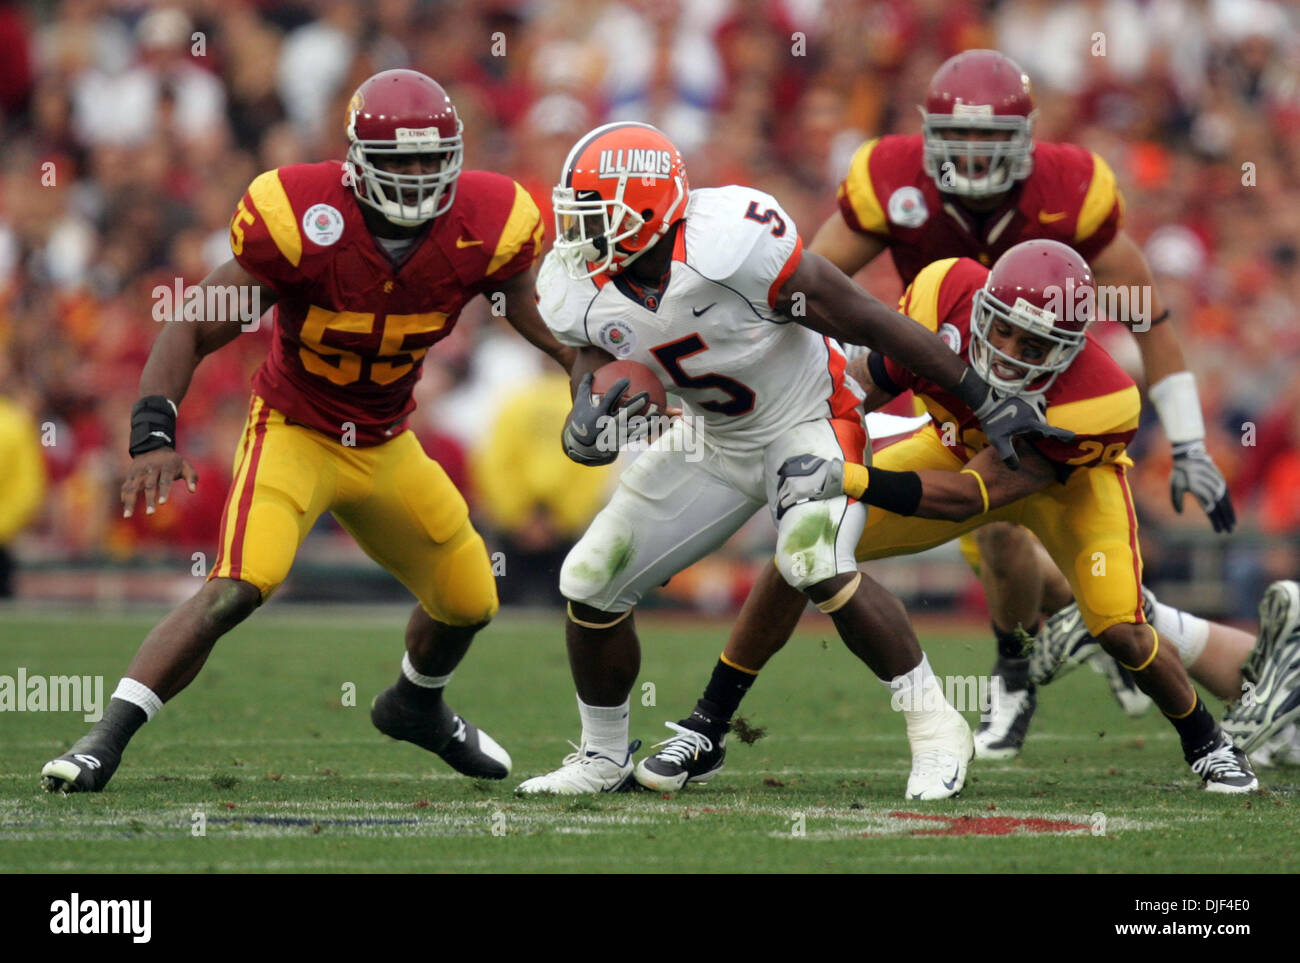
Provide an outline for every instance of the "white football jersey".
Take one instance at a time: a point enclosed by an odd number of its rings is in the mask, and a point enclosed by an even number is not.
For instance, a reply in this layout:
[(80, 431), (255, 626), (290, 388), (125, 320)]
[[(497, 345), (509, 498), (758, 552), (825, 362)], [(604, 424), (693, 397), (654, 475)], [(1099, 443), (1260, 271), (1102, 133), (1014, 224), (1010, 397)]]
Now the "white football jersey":
[(602, 275), (579, 281), (571, 280), (552, 251), (543, 261), (537, 283), (540, 313), (560, 342), (572, 347), (596, 346), (623, 360), (633, 360), (651, 368), (713, 444), (728, 449), (761, 448), (800, 422), (852, 414), (862, 395), (859, 386), (844, 374), (844, 356), (831, 340), (780, 315), (773, 307), (780, 289), (798, 265), (803, 250), (796, 226), (771, 195), (744, 186), (692, 190), (672, 259), (668, 283), (662, 291), (641, 291), (621, 276)]

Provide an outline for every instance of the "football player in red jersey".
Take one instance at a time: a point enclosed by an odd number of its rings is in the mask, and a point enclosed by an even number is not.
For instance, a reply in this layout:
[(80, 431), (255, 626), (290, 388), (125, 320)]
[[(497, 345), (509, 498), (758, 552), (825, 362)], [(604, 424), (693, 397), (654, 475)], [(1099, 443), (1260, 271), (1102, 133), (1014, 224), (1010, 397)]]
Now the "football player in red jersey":
[[(401, 675), (372, 703), (372, 721), (381, 732), (431, 750), (464, 775), (497, 779), (508, 775), (511, 759), (495, 741), (448, 708), (442, 690), (476, 634), (498, 610), (495, 584), (485, 546), (469, 521), (466, 502), (406, 426), (425, 353), (453, 330), (463, 306), (477, 295), (504, 295), (508, 319), (522, 335), (568, 370), (575, 353), (556, 342), (537, 313), (533, 290), (543, 226), (533, 198), (508, 176), (462, 169), (462, 123), (441, 85), (413, 70), (389, 70), (364, 81), (348, 105), (348, 161), (292, 165), (260, 174), (239, 202), (230, 226), (233, 259), (211, 273), (200, 287), (236, 286), (243, 304), (277, 307), (271, 353), (254, 376), (250, 414), (238, 450), (215, 563), (202, 590), (163, 619), (145, 639), (100, 720), (71, 750), (42, 768), (43, 786), (50, 791), (99, 791), (109, 782), (133, 733), (196, 676), (219, 638), (250, 615), (286, 578), (297, 549), (323, 511), (330, 511), (368, 554), (401, 580), (419, 601), (407, 624)], [(200, 324), (171, 320), (154, 343), (132, 416), (131, 467), (121, 493), (128, 517), (142, 494), (148, 514), (167, 502), (173, 483), (182, 478), (192, 492), (198, 479), (177, 448), (177, 412), (198, 362), (240, 335), (240, 318), (204, 318)]]
[[(1129, 316), (1112, 319), (1132, 324), (1150, 386), (1149, 394), (1175, 452), (1171, 491), (1177, 510), (1190, 491), (1206, 511), (1216, 531), (1230, 531), (1236, 520), (1224, 479), (1204, 449), (1205, 432), (1196, 387), (1140, 249), (1123, 228), (1123, 201), (1111, 169), (1101, 157), (1075, 145), (1035, 142), (1032, 138), (1035, 109), (1028, 79), (1016, 63), (995, 50), (969, 50), (946, 61), (932, 78), (922, 109), (923, 134), (882, 136), (860, 146), (838, 191), (839, 211), (824, 223), (809, 246), (851, 276), (887, 249), (906, 287), (924, 266), (946, 257), (969, 257), (988, 267), (1015, 243), (1038, 238), (1057, 240), (1077, 250), (1094, 268), (1102, 289), (1150, 293), (1145, 313), (1130, 299)], [(1070, 603), (1068, 584), (1026, 530), (1009, 524), (991, 524), (964, 538), (963, 549), (985, 585), (999, 652), (994, 671), (1019, 698), (1003, 700), (999, 713), (983, 723), (975, 736), (978, 756), (1003, 758), (1017, 754), (1037, 700), (1022, 650), (1038, 630), (1043, 615)], [(732, 634), (731, 652), (749, 632), (767, 623), (759, 606), (766, 589), (778, 589), (779, 575), (768, 566)], [(1115, 695), (1141, 711), (1149, 704), (1128, 674), (1106, 661)], [(1159, 625), (1177, 625), (1176, 611), (1159, 605)], [(1232, 645), (1249, 648), (1252, 640), (1242, 632)]]

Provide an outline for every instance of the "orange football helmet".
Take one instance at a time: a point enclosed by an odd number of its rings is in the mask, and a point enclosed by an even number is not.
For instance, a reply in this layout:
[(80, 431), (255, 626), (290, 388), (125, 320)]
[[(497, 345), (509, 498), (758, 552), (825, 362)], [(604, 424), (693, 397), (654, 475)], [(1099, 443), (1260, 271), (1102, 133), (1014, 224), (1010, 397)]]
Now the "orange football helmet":
[(557, 233), (554, 249), (572, 279), (584, 279), (603, 273), (617, 274), (651, 248), (671, 227), (683, 218), (690, 190), (683, 158), (674, 144), (659, 130), (648, 124), (633, 122), (611, 122), (588, 133), (574, 145), (565, 160), (560, 182), (552, 191)]

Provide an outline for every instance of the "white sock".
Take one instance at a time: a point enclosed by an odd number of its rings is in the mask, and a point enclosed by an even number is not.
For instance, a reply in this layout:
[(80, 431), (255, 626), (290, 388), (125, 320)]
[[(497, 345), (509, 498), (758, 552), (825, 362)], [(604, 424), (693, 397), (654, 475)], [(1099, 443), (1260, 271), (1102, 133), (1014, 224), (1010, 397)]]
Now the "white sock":
[(145, 712), (148, 722), (162, 708), (163, 702), (150, 688), (132, 679), (124, 677), (119, 682), (111, 697), (123, 700), (135, 705)]
[(417, 671), (410, 660), (409, 654), (404, 654), (401, 666), (403, 675), (415, 685), (426, 688), (444, 688), (452, 676), (452, 672), (442, 676), (431, 676), (422, 674)]
[(1167, 640), (1178, 648), (1184, 667), (1190, 666), (1201, 656), (1207, 644), (1210, 628), (1209, 622), (1192, 614), (1175, 609), (1151, 597), (1154, 602), (1154, 617), (1151, 624), (1162, 641)]
[(881, 682), (891, 689), (891, 708), (903, 712), (909, 740), (913, 742), (933, 736), (939, 730), (946, 728), (948, 714), (955, 712), (944, 695), (942, 686), (932, 668), (924, 652), (920, 663), (910, 671), (891, 680)]
[(606, 707), (586, 705), (579, 697), (578, 702), (582, 726), (582, 743), (588, 751), (604, 755), (621, 763), (627, 756), (629, 741), (629, 704), (626, 700), (620, 706)]

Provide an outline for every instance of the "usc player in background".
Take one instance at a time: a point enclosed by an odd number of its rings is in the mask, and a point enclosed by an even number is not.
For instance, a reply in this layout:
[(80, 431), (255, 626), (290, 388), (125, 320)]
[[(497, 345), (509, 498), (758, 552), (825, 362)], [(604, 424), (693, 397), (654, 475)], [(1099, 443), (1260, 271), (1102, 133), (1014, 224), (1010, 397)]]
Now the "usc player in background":
[[(42, 784), (49, 791), (99, 791), (112, 778), (130, 736), (197, 675), (217, 640), (251, 614), (285, 580), (299, 545), (322, 513), (329, 510), (367, 553), (406, 585), (419, 601), (407, 624), (401, 675), (372, 705), (372, 721), (381, 732), (431, 750), (459, 772), (478, 778), (505, 778), (511, 758), (495, 741), (448, 708), (442, 690), (476, 634), (499, 607), (489, 559), (460, 494), (406, 426), (425, 353), (453, 330), (462, 307), (476, 295), (502, 293), (511, 325), (568, 371), (574, 354), (554, 340), (536, 311), (533, 288), (543, 228), (538, 207), (524, 189), (503, 174), (463, 170), (462, 123), (441, 85), (413, 70), (389, 70), (365, 80), (348, 105), (348, 161), (292, 165), (263, 173), (251, 183), (231, 219), (232, 259), (211, 273), (200, 286), (228, 285), (277, 309), (271, 352), (253, 378), (253, 397), (223, 518), (216, 561), (203, 589), (161, 621), (146, 637), (99, 722), (66, 753), (43, 767)], [(198, 477), (177, 449), (177, 412), (198, 362), (239, 335), (239, 319), (204, 318), (201, 323), (168, 322), (152, 348), (132, 415), (131, 467), (121, 493), (128, 517), (142, 493), (148, 513), (165, 503), (176, 479), (193, 491)]]
[[(994, 50), (970, 50), (950, 58), (934, 74), (924, 99), (922, 135), (890, 135), (868, 141), (857, 150), (837, 194), (839, 210), (820, 227), (809, 247), (851, 276), (888, 249), (905, 288), (927, 264), (950, 257), (968, 257), (988, 267), (1015, 244), (1034, 239), (1056, 240), (1075, 249), (1095, 270), (1097, 285), (1150, 290), (1149, 316), (1111, 319), (1134, 326), (1153, 404), (1173, 448), (1172, 499), (1178, 512), (1189, 491), (1207, 513), (1216, 532), (1230, 532), (1236, 520), (1225, 481), (1204, 447), (1205, 431), (1196, 386), (1139, 246), (1123, 229), (1124, 203), (1113, 172), (1102, 158), (1077, 145), (1034, 142), (1035, 108), (1028, 78), (1013, 60)], [(965, 537), (962, 548), (984, 583), (999, 652), (994, 670), (1010, 693), (975, 734), (979, 758), (1007, 758), (1018, 754), (1037, 702), (1024, 649), (1038, 630), (1042, 613), (1052, 613), (1071, 603), (1068, 583), (1024, 527), (995, 522)], [(1150, 617), (1160, 633), (1173, 636), (1191, 630), (1204, 643), (1211, 630), (1205, 621), (1154, 601)], [(1098, 656), (1117, 698), (1129, 713), (1141, 714), (1150, 704), (1127, 673), (1103, 652)], [(1212, 639), (1243, 658), (1254, 641), (1248, 634), (1223, 627)], [(775, 586), (780, 577), (769, 567), (750, 596), (756, 602), (764, 586)], [(731, 638), (764, 621), (760, 611), (750, 620), (743, 613)]]

